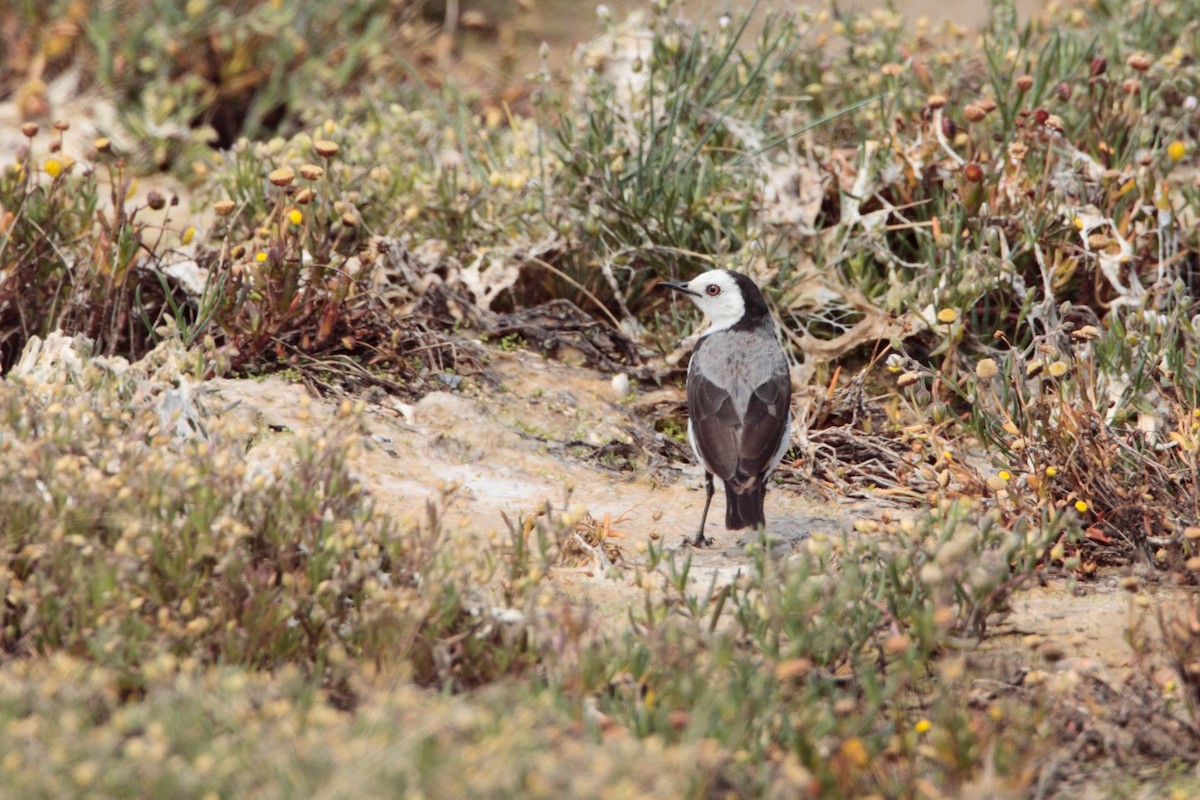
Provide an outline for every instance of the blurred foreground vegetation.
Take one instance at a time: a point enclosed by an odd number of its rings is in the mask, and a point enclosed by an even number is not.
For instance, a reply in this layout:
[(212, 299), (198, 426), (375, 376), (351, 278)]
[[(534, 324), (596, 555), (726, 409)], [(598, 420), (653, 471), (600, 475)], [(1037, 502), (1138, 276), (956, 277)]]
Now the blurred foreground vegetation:
[[(1122, 690), (1139, 708), (1132, 741), (1092, 742), (1079, 675), (1035, 670), (1003, 690), (980, 693), (964, 655), (1025, 581), (1053, 576), (1084, 582), (1104, 565), (1141, 566), (1189, 587), (1200, 564), (1200, 373), (1197, 368), (1199, 6), (1194, 2), (1063, 5), (1028, 23), (998, 2), (981, 36), (908, 22), (892, 14), (777, 13), (697, 24), (663, 1), (628, 23), (604, 16), (568, 74), (463, 81), (447, 71), (454, 54), (418, 3), (17, 3), (0, 12), (0, 97), (18, 115), (0, 177), (0, 590), (0, 751), (12, 796), (346, 796), (367, 793), (454, 796), (1018, 796), (1052, 790), (1095, 760), (1191, 760), (1200, 749), (1200, 611), (1187, 604), (1158, 614), (1176, 679), (1167, 686), (1133, 669)], [(203, 380), (293, 370), (324, 390), (423, 394), (435, 373), (469, 370), (454, 337), (564, 298), (615, 342), (627, 369), (644, 377), (695, 321), (650, 291), (655, 281), (718, 266), (747, 271), (765, 287), (805, 377), (859, 404), (847, 431), (899, 441), (909, 455), (898, 475), (920, 508), (912, 518), (814, 540), (786, 558), (759, 540), (734, 583), (695, 594), (686, 557), (656, 545), (608, 577), (643, 588), (643, 600), (615, 632), (553, 579), (584, 516), (560, 507), (509, 522), (509, 537), (486, 543), (443, 526), (444, 498), (416, 522), (382, 516), (347, 465), (364, 440), (358, 403), (345, 401), (333, 428), (247, 464), (252, 431), (205, 404)], [(807, 439), (782, 479), (802, 484), (838, 455)], [(1156, 786), (1197, 787), (1185, 770), (1160, 769)], [(816, 430), (836, 414), (817, 401), (807, 422)]]

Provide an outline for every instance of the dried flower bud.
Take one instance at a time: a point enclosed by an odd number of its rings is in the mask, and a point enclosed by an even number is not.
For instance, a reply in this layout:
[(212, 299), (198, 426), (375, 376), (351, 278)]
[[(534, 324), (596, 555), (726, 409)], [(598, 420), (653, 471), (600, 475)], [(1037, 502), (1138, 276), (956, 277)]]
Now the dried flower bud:
[(157, 211), (163, 209), (166, 204), (165, 198), (158, 191), (150, 191), (147, 196), (147, 205), (153, 210)]
[(1097, 56), (1092, 61), (1090, 67), (1091, 77), (1098, 77), (1104, 74), (1107, 70), (1107, 59), (1103, 56)]
[(52, 127), (56, 130), (62, 132), (69, 130), (70, 126), (69, 121), (64, 120), (56, 120), (52, 123)]
[(319, 155), (325, 158), (331, 158), (337, 154), (339, 149), (338, 145), (334, 142), (329, 140), (318, 139), (313, 144), (315, 152)]
[(1022, 75), (1017, 77), (1015, 81), (1016, 85), (1020, 91), (1025, 92), (1032, 88), (1035, 79), (1030, 75)]
[(1140, 83), (1137, 79), (1131, 78), (1127, 78), (1122, 83), (1122, 88), (1125, 93), (1132, 95), (1140, 93)]
[(37, 123), (27, 122), (22, 125), (21, 128), (22, 134), (28, 138), (32, 138), (36, 136), (39, 130)]
[(902, 374), (897, 380), (898, 387), (903, 388), (910, 386), (916, 383), (921, 379), (918, 373), (910, 371)]
[(984, 98), (977, 103), (978, 106), (983, 109), (986, 114), (996, 110), (997, 104), (993, 98)]
[(218, 216), (225, 217), (229, 216), (234, 211), (235, 205), (232, 200), (225, 199), (215, 202), (213, 205), (213, 210)]
[(953, 140), (957, 132), (957, 126), (951, 118), (947, 117), (942, 117), (941, 122), (941, 130), (944, 137), (949, 140)]
[(347, 212), (341, 215), (341, 223), (346, 227), (352, 228), (357, 225), (357, 220), (354, 214), (350, 212)]
[(295, 175), (294, 169), (288, 167), (282, 167), (272, 171), (269, 175), (268, 178), (273, 185), (280, 187), (288, 186), (293, 182)]
[(1060, 100), (1067, 103), (1071, 98), (1073, 93), (1073, 88), (1071, 84), (1065, 81), (1061, 81), (1056, 88), (1056, 92)]
[(1034, 113), (1034, 122), (1039, 125), (1044, 125), (1049, 117), (1049, 112), (1042, 108), (1038, 108)]
[(309, 204), (315, 198), (315, 193), (309, 189), (303, 189), (298, 192), (295, 199), (298, 204), (303, 205)]
[(1045, 121), (1046, 127), (1060, 133), (1064, 131), (1064, 123), (1060, 115), (1050, 114)]
[(998, 374), (998, 368), (996, 362), (990, 358), (983, 358), (977, 365), (975, 371), (978, 378), (985, 380), (989, 380)]
[(981, 182), (984, 178), (984, 171), (980, 164), (976, 162), (970, 162), (963, 167), (963, 174), (966, 180), (972, 183), (976, 183)]
[(107, 153), (111, 152), (111, 143), (109, 139), (105, 137), (95, 139), (94, 146), (98, 153)]
[(944, 95), (938, 94), (932, 94), (927, 99), (927, 104), (929, 108), (936, 109), (944, 107), (947, 103), (947, 99)]
[(300, 167), (300, 175), (307, 180), (316, 180), (322, 177), (324, 173), (324, 169), (320, 166), (312, 164), (305, 164)]
[(987, 113), (981, 106), (974, 104), (968, 104), (963, 109), (963, 115), (969, 122), (974, 123), (978, 122), (985, 118)]
[(1153, 60), (1147, 53), (1137, 53), (1127, 58), (1127, 65), (1136, 71), (1141, 72), (1147, 72), (1153, 64)]
[(1009, 145), (1008, 150), (1009, 156), (1014, 160), (1019, 162), (1024, 160), (1028, 154), (1028, 148), (1024, 143), (1017, 141)]

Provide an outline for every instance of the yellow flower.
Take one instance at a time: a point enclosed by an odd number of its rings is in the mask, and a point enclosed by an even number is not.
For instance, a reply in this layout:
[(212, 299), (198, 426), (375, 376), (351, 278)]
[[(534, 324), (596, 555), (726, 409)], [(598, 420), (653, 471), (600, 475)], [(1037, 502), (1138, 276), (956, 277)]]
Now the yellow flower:
[(181, 242), (184, 246), (190, 244), (194, 237), (196, 230), (194, 226), (189, 226), (183, 233), (181, 237)]
[(1048, 371), (1051, 376), (1056, 378), (1065, 375), (1069, 368), (1068, 365), (1062, 361), (1057, 361), (1050, 364), (1048, 368)]
[(1052, 466), (1048, 466), (1045, 470), (1045, 474), (1049, 477), (1054, 477), (1058, 471), (1056, 467)]
[(53, 179), (59, 177), (63, 170), (62, 164), (59, 160), (52, 158), (45, 160), (44, 167), (45, 171)]
[(922, 718), (916, 722), (915, 727), (916, 732), (922, 734), (927, 732), (932, 728), (932, 724), (928, 719)]
[(1074, 505), (1075, 509), (1080, 513), (1087, 512), (1089, 507), (1086, 502), (1082, 500), (1077, 500)]
[(937, 321), (947, 324), (953, 324), (958, 318), (958, 312), (952, 308), (943, 308), (937, 313)]
[(303, 220), (303, 214), (297, 209), (292, 209), (289, 213), (288, 217), (293, 225), (300, 225)]
[(267, 254), (262, 251), (258, 251), (255, 256), (255, 260), (260, 263), (266, 262), (267, 258)]
[(1078, 230), (1083, 230), (1084, 226), (1083, 220), (1077, 217), (1072, 220), (1072, 225)]
[(1011, 480), (1012, 475), (1009, 471), (1005, 470), (1001, 470), (998, 474), (1001, 480), (1006, 482)]
[(869, 762), (869, 755), (867, 750), (861, 739), (857, 737), (853, 737), (843, 742), (841, 749), (843, 756), (853, 765), (860, 768), (866, 767)]
[(1170, 159), (1177, 162), (1182, 160), (1186, 154), (1186, 146), (1183, 141), (1175, 140), (1170, 143), (1167, 148), (1167, 154)]

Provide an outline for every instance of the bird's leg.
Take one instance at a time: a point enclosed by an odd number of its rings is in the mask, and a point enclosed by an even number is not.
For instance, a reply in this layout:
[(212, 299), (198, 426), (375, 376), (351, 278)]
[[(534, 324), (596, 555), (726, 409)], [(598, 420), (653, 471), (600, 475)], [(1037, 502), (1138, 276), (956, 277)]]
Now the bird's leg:
[(699, 530), (695, 539), (690, 542), (693, 546), (702, 548), (709, 545), (712, 541), (705, 537), (705, 529), (707, 516), (714, 493), (714, 489), (713, 474), (706, 471), (706, 498)]

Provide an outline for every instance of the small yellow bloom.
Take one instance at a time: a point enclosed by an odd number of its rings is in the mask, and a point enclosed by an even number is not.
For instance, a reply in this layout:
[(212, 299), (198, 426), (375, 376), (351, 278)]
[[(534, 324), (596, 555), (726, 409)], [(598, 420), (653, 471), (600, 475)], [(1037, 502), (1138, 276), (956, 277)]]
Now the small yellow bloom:
[(1194, 409), (1192, 413), (1194, 417), (1199, 418), (1200, 418), (1200, 408), (1196, 408), (1198, 409)]
[(1183, 141), (1175, 140), (1170, 143), (1167, 148), (1167, 154), (1170, 159), (1177, 162), (1182, 160), (1186, 154), (1186, 146)]
[(1066, 374), (1069, 368), (1065, 362), (1061, 361), (1055, 361), (1048, 366), (1048, 371), (1051, 376), (1057, 378)]
[(1045, 470), (1045, 474), (1049, 477), (1054, 477), (1058, 471), (1056, 467), (1052, 466), (1048, 466)]
[(262, 251), (258, 251), (255, 256), (255, 260), (260, 263), (266, 262), (267, 258), (267, 254)]
[(860, 768), (866, 767), (869, 762), (869, 754), (864, 744), (860, 738), (853, 737), (843, 742), (841, 748), (842, 755), (853, 765)]
[(62, 164), (59, 160), (52, 158), (45, 160), (44, 167), (45, 171), (53, 180), (60, 176), (63, 170)]
[(922, 734), (927, 732), (932, 728), (932, 724), (928, 719), (922, 718), (916, 722), (915, 727), (916, 732)]
[(947, 324), (954, 323), (958, 318), (958, 312), (952, 308), (943, 308), (937, 313), (937, 321)]
[(1077, 217), (1072, 220), (1072, 225), (1078, 230), (1083, 230), (1084, 226), (1083, 220)]
[(300, 225), (303, 220), (303, 213), (297, 209), (292, 209), (288, 215), (290, 222), (294, 225)]
[(1000, 470), (999, 475), (1000, 479), (1006, 482), (1010, 481), (1012, 479), (1012, 475), (1009, 471), (1005, 470)]
[(1075, 509), (1080, 513), (1084, 513), (1088, 510), (1089, 506), (1086, 502), (1082, 500), (1077, 500), (1074, 505)]
[(184, 246), (190, 244), (194, 237), (196, 230), (194, 226), (189, 226), (183, 233), (181, 237), (181, 242)]

